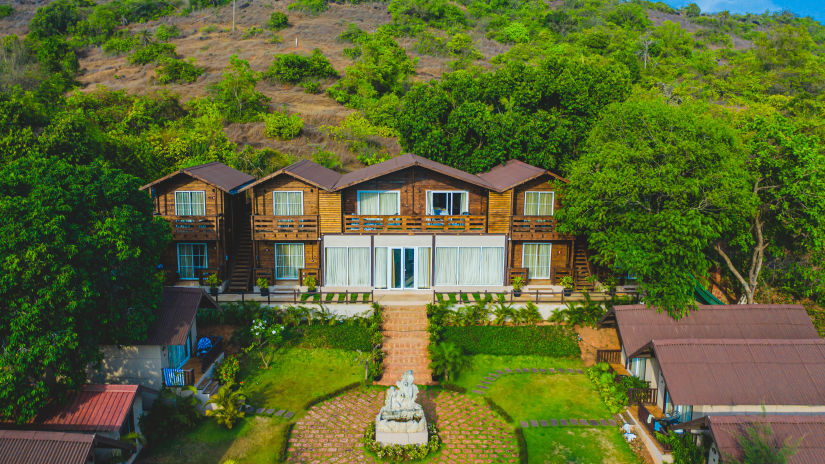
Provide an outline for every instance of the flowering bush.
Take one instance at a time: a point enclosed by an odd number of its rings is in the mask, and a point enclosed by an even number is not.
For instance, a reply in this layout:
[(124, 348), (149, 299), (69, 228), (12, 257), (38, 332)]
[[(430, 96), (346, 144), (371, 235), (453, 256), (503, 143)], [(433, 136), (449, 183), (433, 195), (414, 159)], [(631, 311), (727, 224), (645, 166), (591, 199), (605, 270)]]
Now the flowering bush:
[(375, 424), (371, 423), (365, 432), (364, 443), (367, 450), (375, 454), (379, 459), (392, 462), (413, 461), (420, 460), (431, 454), (436, 452), (440, 449), (441, 443), (437, 428), (434, 424), (428, 424), (428, 443), (425, 445), (391, 445), (385, 446), (375, 440)]
[(226, 358), (215, 366), (215, 375), (220, 383), (223, 385), (232, 385), (236, 383), (240, 368), (239, 361), (237, 356), (227, 356)]
[(253, 350), (258, 352), (261, 358), (262, 363), (265, 369), (268, 369), (269, 365), (274, 354), (274, 350), (283, 340), (284, 326), (272, 323), (265, 319), (255, 319), (252, 323), (250, 330), (251, 344), (246, 350), (248, 352)]

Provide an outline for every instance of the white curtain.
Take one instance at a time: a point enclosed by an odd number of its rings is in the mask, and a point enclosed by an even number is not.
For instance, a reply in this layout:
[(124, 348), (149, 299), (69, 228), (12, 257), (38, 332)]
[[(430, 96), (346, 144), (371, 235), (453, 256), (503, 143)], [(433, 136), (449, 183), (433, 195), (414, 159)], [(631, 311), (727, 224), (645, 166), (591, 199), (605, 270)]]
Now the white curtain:
[(487, 285), (499, 285), (503, 283), (504, 261), (504, 251), (503, 247), (482, 247), (481, 252), (480, 277), (480, 284)]
[(347, 286), (347, 247), (326, 247), (324, 251), (325, 277), (324, 281), (326, 286)]
[(205, 215), (205, 192), (201, 191), (175, 191), (175, 214), (179, 216), (201, 215)]
[(375, 247), (375, 288), (387, 288), (388, 280), (387, 270), (388, 254), (388, 247)]
[(305, 264), (304, 251), (304, 244), (300, 243), (278, 243), (276, 246), (276, 279), (291, 280), (299, 279), (299, 269), (303, 268)]
[(197, 278), (196, 269), (203, 269), (207, 267), (206, 246), (205, 244), (182, 243), (178, 245), (178, 271), (180, 279), (185, 280), (192, 280)]
[(551, 253), (551, 244), (525, 243), (523, 246), (523, 266), (529, 270), (528, 279), (546, 279), (550, 278)]
[(371, 192), (363, 191), (358, 193), (358, 210), (360, 215), (376, 215), (380, 214), (380, 201), (379, 192)]
[(525, 192), (525, 215), (530, 216), (553, 216), (553, 208), (554, 192)]
[(277, 192), (273, 192), (273, 199), (274, 205), (273, 210), (273, 214), (277, 216), (303, 215), (303, 192), (298, 191), (288, 192)]
[(436, 247), (435, 278), (435, 284), (443, 286), (454, 285), (458, 284), (457, 264), (458, 258), (458, 247)]
[(430, 288), (431, 262), (431, 247), (418, 247), (418, 260), (417, 264), (418, 268), (418, 273), (417, 277), (418, 283), (418, 288), (421, 289)]
[(369, 247), (354, 247), (348, 249), (348, 285), (353, 286), (370, 286), (370, 260)]
[(459, 247), (459, 264), (458, 277), (460, 285), (478, 285), (483, 283), (480, 277), (481, 272), (480, 268), (481, 248), (475, 247)]
[(379, 196), (380, 200), (380, 215), (397, 215), (400, 213), (399, 208), (399, 192), (381, 192)]

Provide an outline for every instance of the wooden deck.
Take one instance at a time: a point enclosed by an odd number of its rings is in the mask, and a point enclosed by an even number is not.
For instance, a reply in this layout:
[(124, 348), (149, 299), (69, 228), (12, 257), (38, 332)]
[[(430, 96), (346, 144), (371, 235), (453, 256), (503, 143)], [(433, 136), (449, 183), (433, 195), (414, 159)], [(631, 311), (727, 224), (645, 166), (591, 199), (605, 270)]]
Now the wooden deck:
[(316, 240), (319, 235), (319, 220), (317, 215), (283, 216), (261, 215), (252, 215), (252, 240)]
[(222, 219), (214, 216), (163, 216), (169, 222), (172, 232), (172, 236), (173, 240), (218, 240), (219, 236), (219, 228), (222, 227)]
[(575, 240), (574, 236), (557, 232), (557, 221), (555, 217), (551, 216), (512, 216), (510, 233), (513, 240)]
[(486, 233), (487, 225), (485, 216), (460, 215), (456, 216), (436, 216), (366, 215), (344, 215), (344, 233), (368, 234), (383, 233), (400, 234), (423, 233), (450, 233), (454, 234), (473, 233), (481, 234)]

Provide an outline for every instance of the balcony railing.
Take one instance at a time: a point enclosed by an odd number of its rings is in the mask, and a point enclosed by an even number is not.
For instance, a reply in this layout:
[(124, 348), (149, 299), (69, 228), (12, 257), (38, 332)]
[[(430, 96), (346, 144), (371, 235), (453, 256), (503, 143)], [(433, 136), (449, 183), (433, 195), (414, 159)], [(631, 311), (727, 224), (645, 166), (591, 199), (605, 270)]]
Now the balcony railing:
[(557, 222), (554, 216), (513, 216), (511, 224), (511, 237), (515, 240), (546, 239), (572, 239), (572, 236), (559, 233), (556, 228)]
[(671, 448), (668, 444), (660, 442), (656, 437), (656, 432), (661, 433), (666, 435), (668, 427), (667, 422), (655, 416), (648, 408), (641, 404), (637, 405), (637, 415), (642, 425), (653, 440), (661, 446), (663, 451), (667, 452), (671, 450)]
[(393, 215), (389, 216), (383, 215), (344, 215), (344, 233), (395, 233), (399, 234), (410, 233), (486, 233), (486, 216), (461, 215), (457, 216), (405, 216)]
[(218, 240), (218, 230), (221, 222), (218, 217), (210, 216), (165, 216), (166, 220), (170, 223), (174, 240)]
[(599, 363), (603, 362), (608, 363), (617, 364), (621, 364), (621, 350), (597, 350), (596, 355), (596, 362)]
[(278, 240), (285, 239), (308, 240), (314, 240), (318, 238), (319, 226), (318, 215), (280, 216), (258, 215), (252, 215), (252, 224), (253, 240)]
[(176, 369), (164, 368), (162, 371), (163, 375), (164, 385), (168, 387), (178, 387), (194, 385), (194, 369)]
[(628, 388), (627, 393), (629, 404), (655, 405), (657, 397), (657, 388)]

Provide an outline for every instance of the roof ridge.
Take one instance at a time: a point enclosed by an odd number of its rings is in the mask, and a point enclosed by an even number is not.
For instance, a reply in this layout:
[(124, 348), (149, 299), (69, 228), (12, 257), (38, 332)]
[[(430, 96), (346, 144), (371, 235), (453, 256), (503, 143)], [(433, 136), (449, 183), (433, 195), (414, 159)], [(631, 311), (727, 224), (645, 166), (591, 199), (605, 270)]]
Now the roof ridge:
[(720, 339), (684, 338), (670, 338), (668, 339), (652, 339), (651, 342), (655, 345), (743, 345), (758, 344), (767, 345), (771, 344), (792, 345), (816, 345), (820, 344), (825, 345), (825, 339), (820, 338), (816, 339), (752, 339), (748, 338)]

